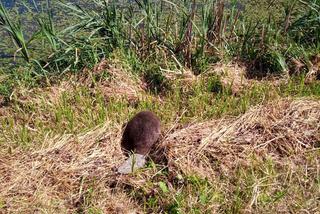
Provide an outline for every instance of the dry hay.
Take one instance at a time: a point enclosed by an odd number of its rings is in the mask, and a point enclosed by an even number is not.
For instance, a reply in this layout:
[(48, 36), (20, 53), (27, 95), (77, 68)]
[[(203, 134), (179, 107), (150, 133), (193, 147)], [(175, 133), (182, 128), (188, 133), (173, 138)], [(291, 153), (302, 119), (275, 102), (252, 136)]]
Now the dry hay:
[(238, 95), (242, 92), (251, 88), (254, 86), (267, 84), (268, 85), (279, 86), (288, 82), (288, 76), (285, 75), (281, 76), (273, 76), (271, 75), (261, 79), (260, 80), (249, 78), (247, 74), (248, 70), (247, 66), (241, 63), (235, 62), (230, 62), (226, 64), (224, 63), (218, 63), (211, 65), (209, 69), (205, 72), (200, 75), (203, 79), (207, 79), (211, 74), (218, 75), (220, 78), (221, 84), (226, 88), (230, 89), (233, 95)]
[(246, 165), (249, 155), (256, 154), (262, 158), (268, 155), (277, 158), (286, 157), (296, 154), (301, 154), (307, 149), (311, 149), (318, 145), (320, 141), (320, 102), (311, 100), (298, 100), (296, 101), (284, 100), (253, 108), (243, 115), (237, 118), (231, 119), (214, 120), (190, 126), (174, 132), (163, 141), (163, 146), (167, 147), (168, 152), (167, 157), (171, 166), (187, 174), (194, 173), (213, 178), (217, 175), (221, 174), (228, 175), (230, 171), (240, 164)]
[(107, 122), (104, 126), (79, 136), (66, 135), (51, 139), (44, 143), (42, 147), (34, 151), (16, 151), (12, 152), (3, 150), (0, 154), (0, 199), (1, 205), (6, 212), (31, 213), (40, 212), (44, 211), (48, 213), (69, 213), (82, 211), (87, 212), (86, 207), (92, 206), (101, 210), (105, 213), (138, 213), (139, 207), (121, 190), (116, 192), (108, 186), (114, 183), (117, 179), (114, 174), (112, 169), (124, 160), (120, 150), (119, 143), (121, 128), (111, 128)]
[(207, 76), (212, 73), (220, 76), (221, 80), (221, 82), (225, 87), (230, 88), (233, 94), (237, 94), (243, 89), (251, 85), (254, 81), (252, 80), (248, 80), (246, 77), (247, 68), (243, 65), (236, 63), (231, 62), (231, 63), (226, 64), (222, 63), (218, 63), (212, 66), (211, 67), (208, 71), (202, 74), (203, 76)]
[(316, 80), (320, 80), (320, 54), (318, 54), (311, 57), (311, 61), (309, 63), (309, 71), (306, 76), (306, 82), (312, 82)]
[[(67, 135), (45, 140), (41, 148), (32, 149), (28, 151), (5, 149), (0, 149), (0, 205), (6, 212), (31, 213), (41, 212), (56, 213), (88, 212), (87, 208), (91, 206), (99, 209), (106, 213), (141, 213), (141, 208), (137, 201), (132, 200), (128, 195), (128, 187), (137, 190), (145, 185), (147, 180), (152, 178), (156, 173), (151, 169), (143, 170), (141, 174), (130, 176), (118, 176), (114, 174), (113, 168), (120, 165), (124, 159), (120, 149), (121, 125), (114, 127), (107, 121), (104, 126), (77, 136)], [(228, 175), (239, 163), (244, 165), (248, 163), (247, 158), (254, 153), (262, 157), (270, 155), (277, 159), (293, 154), (301, 153), (314, 147), (316, 143), (320, 141), (320, 102), (311, 100), (281, 100), (270, 104), (253, 108), (243, 115), (237, 118), (228, 118), (195, 124), (176, 130), (172, 130), (162, 139), (162, 144), (165, 148), (170, 171), (181, 171), (186, 174), (194, 173), (213, 179), (221, 174)]]
[(189, 84), (197, 80), (196, 76), (194, 75), (190, 69), (176, 70), (171, 70), (160, 68), (160, 69), (164, 74), (165, 77), (169, 80), (173, 82), (178, 80), (184, 83)]
[(10, 98), (11, 99), (15, 100), (22, 104), (26, 104), (28, 103), (36, 105), (40, 105), (44, 103), (47, 103), (48, 105), (52, 105), (58, 102), (62, 94), (68, 92), (74, 91), (76, 86), (75, 82), (74, 77), (70, 76), (70, 80), (66, 81), (61, 81), (60, 83), (53, 85), (45, 87), (40, 87), (36, 88), (28, 89), (24, 87), (17, 87), (13, 92)]
[(122, 96), (127, 98), (130, 100), (137, 99), (139, 95), (143, 92), (146, 86), (142, 82), (138, 77), (127, 71), (120, 66), (120, 63), (114, 62), (116, 63), (110, 63), (103, 59), (100, 63), (95, 66), (92, 72), (95, 75), (100, 74), (106, 71), (109, 76), (108, 81), (103, 80), (97, 83), (97, 89), (101, 91), (105, 97), (116, 96)]
[(238, 94), (241, 90), (250, 85), (253, 80), (246, 79), (246, 70), (247, 68), (243, 65), (238, 64), (240, 63), (234, 63), (232, 62), (227, 64), (223, 63), (217, 63), (210, 66), (208, 70), (202, 73), (198, 76), (194, 75), (191, 70), (187, 70), (179, 71), (181, 70), (174, 71), (163, 69), (161, 69), (168, 80), (174, 81), (178, 80), (188, 85), (193, 83), (199, 80), (206, 79), (212, 74), (217, 75), (221, 78), (221, 82), (223, 86), (228, 88), (230, 87), (233, 94)]
[[(73, 75), (67, 74), (65, 79), (60, 81), (57, 83), (44, 87), (37, 87), (30, 89), (23, 87), (17, 87), (13, 92), (10, 97), (11, 100), (15, 100), (22, 104), (26, 104), (29, 103), (35, 105), (41, 105), (42, 103), (46, 103), (50, 105), (56, 104), (64, 93), (71, 93), (83, 87), (85, 87), (93, 93), (100, 92), (105, 98), (112, 97), (121, 97), (126, 98), (129, 100), (136, 100), (143, 92), (146, 86), (142, 82), (140, 79), (124, 69), (118, 63), (114, 63), (103, 60), (91, 70), (85, 68), (82, 73)], [(108, 77), (102, 77), (98, 80), (96, 80), (95, 74), (96, 76), (105, 75)], [(0, 104), (1, 102), (1, 96), (0, 98)]]
[(305, 78), (305, 83), (310, 83), (315, 81), (320, 80), (320, 54), (316, 54), (312, 56), (311, 55), (310, 59), (305, 62), (302, 62), (305, 60), (295, 58), (291, 58), (288, 64), (289, 68), (289, 74), (292, 75), (300, 75), (307, 71)]

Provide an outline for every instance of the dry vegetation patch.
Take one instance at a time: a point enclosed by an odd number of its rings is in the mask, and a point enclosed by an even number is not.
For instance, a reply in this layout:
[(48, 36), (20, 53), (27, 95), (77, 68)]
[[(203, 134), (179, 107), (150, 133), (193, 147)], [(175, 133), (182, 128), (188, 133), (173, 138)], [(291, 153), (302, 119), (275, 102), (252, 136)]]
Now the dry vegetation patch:
[(282, 100), (263, 106), (258, 106), (251, 109), (246, 113), (236, 118), (209, 121), (192, 125), (176, 131), (164, 140), (163, 145), (167, 147), (168, 153), (168, 159), (178, 170), (182, 170), (186, 174), (194, 173), (213, 178), (218, 173), (227, 174), (240, 164), (246, 164), (248, 157), (254, 153), (261, 157), (274, 156), (276, 159), (293, 155), (301, 155), (307, 150), (319, 147), (320, 137), (320, 101), (302, 99), (294, 101), (290, 100)]
[(38, 87), (30, 89), (23, 87), (17, 87), (13, 92), (9, 99), (15, 100), (22, 104), (29, 103), (34, 105), (38, 105), (44, 102), (54, 105), (58, 102), (63, 93), (70, 93), (82, 87), (87, 87), (93, 94), (97, 91), (101, 92), (104, 97), (120, 97), (127, 98), (130, 100), (138, 99), (139, 95), (145, 91), (145, 84), (136, 76), (121, 67), (120, 63), (114, 62), (108, 62), (107, 60), (103, 60), (91, 70), (85, 68), (81, 74), (71, 75), (69, 73), (65, 79), (51, 85), (44, 87)]
[(237, 94), (242, 90), (247, 87), (253, 84), (254, 81), (246, 78), (246, 74), (247, 70), (246, 66), (242, 65), (238, 63), (231, 62), (227, 64), (223, 63), (218, 63), (214, 65), (212, 65), (210, 69), (205, 73), (202, 75), (214, 74), (219, 75), (221, 79), (221, 82), (225, 88), (230, 88), (233, 94)]
[(1, 150), (0, 157), (0, 200), (2, 204), (2, 208), (8, 212), (32, 213), (45, 211), (51, 213), (59, 213), (88, 212), (87, 208), (91, 206), (98, 210), (108, 213), (128, 213), (139, 210), (138, 206), (127, 197), (121, 190), (113, 191), (108, 185), (116, 179), (113, 172), (112, 168), (120, 164), (124, 159), (120, 152), (119, 141), (121, 132), (120, 128), (111, 128), (108, 122), (104, 126), (78, 136), (66, 135), (46, 140), (41, 148), (33, 151), (22, 151), (16, 150), (12, 153), (5, 150)]
[[(45, 140), (40, 148), (33, 148), (27, 151), (2, 147), (0, 151), (0, 207), (7, 212), (33, 213), (37, 212), (60, 213), (83, 212), (88, 213), (90, 209), (96, 209), (106, 213), (138, 213), (142, 211), (143, 204), (128, 195), (128, 188), (139, 189), (146, 185), (147, 181), (153, 179), (157, 172), (153, 169), (142, 170), (140, 174), (125, 176), (116, 176), (113, 169), (125, 159), (120, 150), (121, 125), (117, 126), (107, 122), (102, 126), (78, 135), (64, 135)], [(182, 172), (186, 175), (195, 174), (214, 180), (220, 176), (232, 175), (236, 167), (249, 165), (248, 157), (254, 153), (262, 159), (269, 155), (281, 163), (281, 159), (300, 155), (319, 146), (320, 136), (320, 102), (313, 100), (282, 100), (266, 105), (253, 108), (243, 115), (236, 118), (227, 118), (198, 123), (176, 130), (171, 130), (162, 140), (161, 146), (165, 148), (170, 172)]]
[(93, 75), (101, 75), (104, 71), (107, 76), (108, 81), (106, 81), (101, 77), (98, 84), (98, 90), (101, 90), (104, 96), (108, 97), (116, 95), (117, 96), (125, 96), (130, 100), (135, 99), (142, 93), (146, 86), (138, 77), (129, 72), (125, 69), (123, 69), (120, 62), (111, 63), (105, 60), (103, 60), (93, 68)]
[[(200, 75), (202, 78), (207, 79), (212, 75), (216, 75), (219, 76), (221, 83), (223, 87), (229, 89), (233, 95), (238, 95), (245, 90), (249, 90), (253, 87), (257, 85), (265, 85), (265, 84), (274, 86), (278, 87), (282, 84), (287, 84), (289, 76), (285, 75), (279, 76), (275, 76), (269, 75), (261, 79), (250, 78), (248, 75), (248, 66), (242, 63), (236, 62), (230, 62), (228, 63), (218, 63), (211, 65), (209, 69), (205, 72)], [(312, 82), (307, 79), (306, 81)]]

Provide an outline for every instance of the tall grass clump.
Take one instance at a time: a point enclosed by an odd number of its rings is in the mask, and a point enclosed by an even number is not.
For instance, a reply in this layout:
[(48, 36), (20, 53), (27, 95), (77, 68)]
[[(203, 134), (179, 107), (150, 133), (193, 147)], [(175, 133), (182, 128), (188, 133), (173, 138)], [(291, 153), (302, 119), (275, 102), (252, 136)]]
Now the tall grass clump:
[[(50, 51), (46, 46), (32, 49), (35, 65), (48, 73), (64, 73), (68, 71), (80, 71), (87, 67), (91, 67), (104, 58), (108, 58), (113, 51), (120, 50), (124, 52), (128, 58), (136, 57), (141, 65), (134, 67), (156, 66), (169, 70), (189, 68), (196, 74), (200, 74), (207, 69), (209, 64), (222, 60), (237, 60), (246, 63), (252, 77), (263, 77), (269, 74), (281, 75), (291, 69), (290, 63), (294, 59), (307, 65), (312, 57), (319, 49), (319, 0), (309, 0), (305, 2), (296, 0), (291, 3), (287, 0), (283, 0), (276, 5), (265, 1), (259, 3), (238, 1), (208, 0), (200, 2), (193, 0), (160, 1), (142, 0), (136, 0), (130, 3), (119, 1), (105, 1), (99, 0), (89, 3), (73, 3), (54, 2), (36, 19), (37, 31), (30, 36), (34, 44), (38, 41), (46, 41), (50, 47)], [(30, 56), (28, 46), (31, 41), (25, 41), (22, 26), (11, 20), (5, 8), (1, 5), (1, 25), (9, 32), (19, 51), (21, 51), (26, 62), (30, 63)], [(55, 13), (68, 17), (62, 28), (57, 28), (56, 20), (61, 20), (61, 17), (53, 17)], [(261, 12), (260, 18), (255, 15)]]
[(28, 48), (28, 42), (25, 38), (22, 28), (21, 22), (14, 22), (11, 18), (1, 2), (0, 3), (0, 26), (8, 33), (15, 45), (17, 49), (15, 53), (16, 54), (17, 52), (21, 52), (23, 57), (25, 61), (30, 62), (30, 56)]

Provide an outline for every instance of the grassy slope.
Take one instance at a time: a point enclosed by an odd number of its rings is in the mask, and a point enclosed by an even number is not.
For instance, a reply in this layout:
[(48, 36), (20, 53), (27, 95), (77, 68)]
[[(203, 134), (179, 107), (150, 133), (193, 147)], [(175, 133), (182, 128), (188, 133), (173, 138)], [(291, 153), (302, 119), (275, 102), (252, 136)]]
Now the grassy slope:
[[(72, 76), (59, 84), (50, 87), (27, 90), (23, 88), (17, 89), (10, 106), (1, 108), (1, 162), (0, 169), (5, 173), (3, 179), (9, 183), (1, 186), (0, 205), (4, 211), (32, 212), (36, 210), (49, 213), (64, 212), (92, 213), (142, 211), (140, 212), (201, 213), (220, 212), (224, 213), (255, 212), (271, 213), (280, 211), (287, 212), (301, 212), (305, 210), (315, 212), (318, 206), (319, 188), (319, 150), (310, 148), (299, 150), (304, 156), (295, 154), (280, 156), (271, 152), (260, 154), (255, 152), (226, 171), (223, 166), (219, 154), (213, 153), (212, 169), (214, 173), (207, 175), (191, 172), (184, 172), (183, 168), (167, 167), (161, 164), (157, 165), (150, 161), (148, 168), (131, 176), (118, 178), (108, 177), (114, 167), (124, 159), (120, 154), (119, 141), (122, 123), (130, 118), (135, 113), (143, 109), (150, 109), (158, 114), (163, 124), (164, 142), (179, 133), (180, 128), (206, 121), (224, 119), (245, 114), (252, 106), (281, 103), (283, 97), (291, 98), (305, 97), (318, 100), (320, 96), (320, 87), (319, 82), (304, 84), (303, 80), (292, 80), (275, 85), (273, 81), (253, 82), (243, 88), (236, 96), (231, 93), (229, 86), (224, 86), (214, 77), (203, 75), (191, 81), (180, 78), (170, 81), (171, 88), (166, 94), (159, 96), (142, 91), (143, 83), (134, 77), (123, 79), (123, 69), (128, 67), (120, 64), (102, 68), (87, 77), (83, 75)], [(41, 183), (32, 187), (35, 178), (49, 183), (44, 187)], [(318, 110), (318, 103), (310, 109)], [(99, 79), (104, 71), (109, 74)], [(113, 96), (113, 92), (118, 89), (118, 96)], [(187, 140), (185, 149), (192, 142)], [(128, 207), (122, 206), (130, 200)], [(17, 190), (14, 185), (22, 185)], [(51, 178), (50, 171), (54, 179), (48, 182)], [(191, 169), (197, 165), (190, 164)], [(210, 159), (199, 159), (205, 162)], [(123, 85), (127, 90), (120, 89)], [(204, 135), (199, 139), (204, 141)], [(38, 163), (40, 168), (34, 168)], [(11, 180), (14, 175), (17, 180)], [(236, 151), (234, 158), (238, 156)]]
[[(222, 39), (214, 38), (209, 46), (211, 9), (201, 11), (195, 18), (192, 41), (188, 42), (188, 26), (190, 1), (176, 13), (164, 14), (165, 23), (157, 22), (161, 9), (153, 11), (146, 3), (141, 6), (142, 13), (132, 14), (107, 6), (93, 14), (81, 11), (71, 5), (68, 11), (80, 14), (81, 20), (75, 18), (81, 29), (66, 37), (68, 45), (57, 41), (64, 37), (59, 30), (51, 29), (51, 21), (45, 17), (41, 36), (28, 45), (31, 56), (25, 56), (25, 60), (35, 60), (30, 63), (14, 69), (0, 68), (0, 103), (4, 105), (0, 109), (0, 213), (130, 213), (134, 212), (163, 213), (289, 213), (318, 212), (320, 192), (319, 161), (319, 108), (320, 86), (319, 81), (305, 81), (304, 77), (269, 81), (246, 80), (234, 64), (218, 67), (209, 63), (235, 57), (249, 64), (251, 68), (263, 76), (269, 73), (280, 73), (288, 69), (295, 73), (312, 71), (312, 57), (318, 53), (319, 44), (304, 43), (309, 37), (315, 39), (317, 34), (313, 30), (318, 22), (311, 18), (319, 12), (306, 6), (302, 1), (290, 10), (290, 2), (281, 0), (271, 10), (267, 1), (252, 1), (238, 20), (235, 9), (226, 10), (221, 23), (216, 22), (214, 28)], [(148, 108), (161, 117), (163, 134), (162, 142), (166, 149), (165, 156), (149, 162), (146, 168), (130, 176), (114, 176), (112, 169), (124, 160), (119, 147), (122, 124), (137, 112)], [(202, 73), (196, 78), (187, 71), (182, 76), (183, 64), (189, 64), (195, 73)], [(284, 34), (283, 25), (286, 18), (295, 25)], [(314, 12), (313, 16), (303, 18), (299, 23), (293, 22), (310, 10)], [(82, 73), (74, 75), (62, 71), (70, 65), (73, 71)], [(131, 51), (120, 51), (128, 44), (137, 46)], [(256, 14), (264, 21), (255, 27)], [(92, 24), (92, 28), (80, 27), (87, 21)], [(304, 66), (294, 66), (292, 59)], [(140, 26), (141, 16), (147, 21)], [(111, 33), (108, 37), (100, 36), (107, 32)], [(109, 58), (100, 63), (101, 56)], [(53, 58), (46, 57), (53, 52)], [(217, 23), (224, 31), (218, 30)], [(265, 13), (257, 13), (258, 8)], [(286, 8), (290, 14), (284, 15)], [(141, 80), (136, 75), (145, 76)], [(58, 77), (59, 72), (65, 74)]]

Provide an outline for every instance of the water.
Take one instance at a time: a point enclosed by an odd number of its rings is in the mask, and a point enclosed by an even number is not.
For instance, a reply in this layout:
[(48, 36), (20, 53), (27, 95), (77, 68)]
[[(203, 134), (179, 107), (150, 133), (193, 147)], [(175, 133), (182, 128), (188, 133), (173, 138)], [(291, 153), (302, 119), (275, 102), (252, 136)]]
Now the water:
[[(15, 0), (0, 0), (5, 7), (7, 8), (11, 8), (18, 2)], [(33, 1), (31, 0), (27, 0), (27, 2), (31, 3)], [(37, 0), (34, 1), (37, 2)]]
[(15, 0), (1, 0), (2, 4), (6, 7), (9, 8), (14, 6), (15, 2)]
[[(4, 7), (8, 9), (13, 8), (16, 6), (18, 12), (22, 14), (23, 13), (27, 11), (25, 7), (24, 7), (22, 3), (24, 1), (20, 0), (0, 0), (0, 1), (4, 6)], [(2, 42), (2, 37), (8, 35), (2, 31), (4, 30), (0, 28), (0, 62), (2, 58), (3, 59), (9, 59), (14, 57), (12, 53), (10, 52), (5, 48), (1, 46)], [(51, 0), (23, 0), (35, 11), (33, 12), (36, 12), (41, 2), (45, 2), (48, 1), (50, 4)], [(28, 39), (28, 35), (24, 35), (26, 39), (27, 37)], [(28, 29), (32, 29), (33, 28), (29, 26)], [(19, 59), (19, 55), (15, 57), (17, 58), (18, 57)], [(1, 61), (0, 63), (0, 68), (1, 66)], [(36, 3), (36, 7), (35, 5)]]

